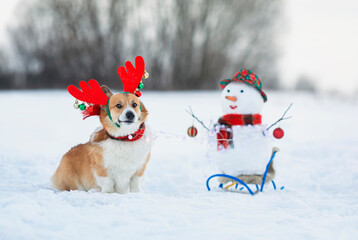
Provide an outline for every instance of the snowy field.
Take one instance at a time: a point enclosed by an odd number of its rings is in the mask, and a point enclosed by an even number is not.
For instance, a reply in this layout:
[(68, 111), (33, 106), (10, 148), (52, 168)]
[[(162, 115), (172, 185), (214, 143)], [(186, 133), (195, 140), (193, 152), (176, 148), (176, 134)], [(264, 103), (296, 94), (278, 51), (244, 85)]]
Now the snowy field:
[(0, 239), (237, 239), (358, 239), (358, 131), (355, 127), (358, 116), (358, 102), (304, 94), (268, 92), (269, 101), (264, 105), (263, 122), (271, 123), (278, 119), (291, 102), (295, 103), (290, 113), (294, 118), (280, 124), (286, 134), (282, 140), (274, 142), (282, 149), (276, 156), (275, 166), (277, 171), (276, 184), (286, 189), (274, 191), (269, 185), (263, 193), (255, 196), (244, 194), (215, 191), (207, 192), (205, 184), (206, 178), (217, 171), (213, 162), (206, 157), (208, 148), (205, 131), (196, 123), (200, 133), (196, 139), (187, 139), (186, 130), (194, 122), (184, 110), (191, 105), (195, 114), (208, 124), (220, 115), (219, 92), (202, 92), (166, 93), (144, 92), (142, 99), (150, 112), (149, 123), (158, 134), (141, 193), (125, 195), (75, 191), (69, 192), (59, 192), (50, 188), (49, 179), (55, 170), (63, 154), (76, 144), (86, 142), (92, 131), (100, 124), (97, 118), (82, 120), (79, 112), (72, 108), (74, 100), (66, 91), (16, 91), (12, 92), (0, 92), (0, 104), (2, 108), (0, 115)]

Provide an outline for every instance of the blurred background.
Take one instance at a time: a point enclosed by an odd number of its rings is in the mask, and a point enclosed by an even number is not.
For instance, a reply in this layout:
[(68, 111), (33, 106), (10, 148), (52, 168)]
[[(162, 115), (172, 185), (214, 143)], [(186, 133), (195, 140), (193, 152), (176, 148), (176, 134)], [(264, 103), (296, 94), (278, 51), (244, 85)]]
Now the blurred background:
[(127, 60), (133, 61), (135, 56), (142, 55), (147, 63), (146, 68), (151, 77), (146, 83), (146, 89), (167, 90), (217, 89), (219, 80), (232, 77), (241, 68), (251, 68), (263, 81), (265, 89), (303, 90), (313, 92), (325, 92), (358, 95), (358, 77), (357, 70), (358, 40), (358, 2), (354, 0), (314, 0), (306, 1), (294, 0), (290, 1), (278, 0), (166, 0), (36, 0), (0, 0), (0, 89), (23, 89), (54, 88), (63, 89), (68, 85), (93, 78), (116, 89), (123, 88), (115, 70)]

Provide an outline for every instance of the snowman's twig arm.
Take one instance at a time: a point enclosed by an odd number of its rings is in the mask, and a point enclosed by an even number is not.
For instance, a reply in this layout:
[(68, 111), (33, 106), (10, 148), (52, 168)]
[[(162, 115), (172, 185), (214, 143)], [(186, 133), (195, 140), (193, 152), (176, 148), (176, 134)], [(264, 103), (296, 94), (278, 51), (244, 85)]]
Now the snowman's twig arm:
[(292, 116), (286, 117), (285, 116), (291, 107), (292, 107), (293, 103), (290, 104), (290, 105), (286, 110), (280, 119), (279, 119), (274, 123), (269, 126), (266, 130), (268, 130), (272, 127), (274, 126), (281, 121), (286, 120), (292, 118)]
[(189, 114), (196, 120), (209, 132), (211, 132), (209, 128), (200, 120), (195, 116), (190, 106), (189, 107), (190, 111), (186, 110), (187, 113)]

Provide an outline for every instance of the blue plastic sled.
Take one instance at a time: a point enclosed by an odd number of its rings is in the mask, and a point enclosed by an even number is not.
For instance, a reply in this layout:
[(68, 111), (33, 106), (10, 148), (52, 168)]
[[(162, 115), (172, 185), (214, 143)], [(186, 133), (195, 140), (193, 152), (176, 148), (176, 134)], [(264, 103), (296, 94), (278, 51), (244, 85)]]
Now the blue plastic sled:
[[(230, 175), (222, 174), (216, 174), (211, 176), (207, 179), (206, 184), (208, 191), (210, 191), (209, 183), (212, 178), (219, 177), (225, 177), (233, 180), (243, 185), (248, 191), (251, 195), (255, 195), (255, 193), (262, 192), (264, 187), (269, 167), (275, 156), (277, 152), (273, 152), (271, 157), (270, 160), (266, 166), (266, 170), (265, 171), (260, 189), (260, 191), (257, 185), (256, 186), (257, 190), (256, 192), (252, 191), (248, 185), (246, 183), (239, 179)], [(273, 180), (271, 181), (274, 188), (276, 191), (276, 185), (274, 181)], [(221, 184), (218, 186), (221, 188), (224, 186)], [(236, 184), (235, 188), (239, 187), (238, 186), (238, 184)], [(281, 191), (283, 188), (285, 187), (281, 187)], [(240, 191), (242, 189), (241, 187)]]

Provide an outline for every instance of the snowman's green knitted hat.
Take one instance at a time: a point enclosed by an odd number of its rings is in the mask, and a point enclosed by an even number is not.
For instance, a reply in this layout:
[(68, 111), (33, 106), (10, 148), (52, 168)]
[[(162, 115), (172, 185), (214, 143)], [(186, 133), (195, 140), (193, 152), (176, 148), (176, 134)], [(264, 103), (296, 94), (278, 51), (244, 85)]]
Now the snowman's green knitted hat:
[(241, 69), (240, 71), (236, 73), (232, 79), (225, 79), (220, 82), (220, 85), (222, 89), (226, 87), (226, 85), (232, 82), (243, 82), (250, 85), (258, 90), (263, 98), (264, 102), (268, 101), (267, 100), (267, 95), (263, 92), (262, 87), (262, 83), (258, 76), (250, 70), (245, 69)]

